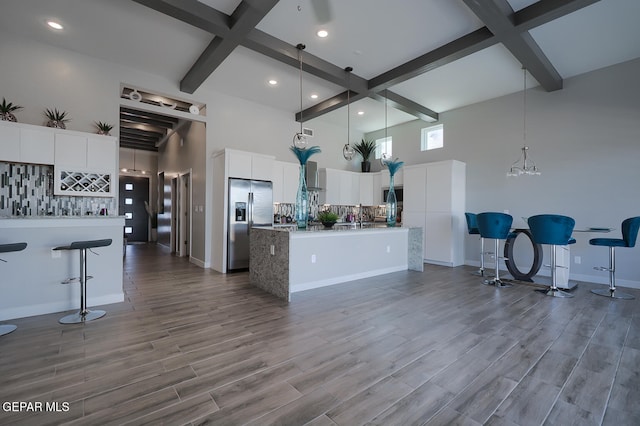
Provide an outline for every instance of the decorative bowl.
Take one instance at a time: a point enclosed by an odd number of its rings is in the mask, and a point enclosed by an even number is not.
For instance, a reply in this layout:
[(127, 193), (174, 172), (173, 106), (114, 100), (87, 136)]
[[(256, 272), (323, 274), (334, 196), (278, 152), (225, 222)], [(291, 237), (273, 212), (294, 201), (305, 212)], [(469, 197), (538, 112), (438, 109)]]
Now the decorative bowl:
[(323, 224), (325, 228), (332, 228), (333, 226), (336, 222), (334, 221), (322, 221), (321, 223)]

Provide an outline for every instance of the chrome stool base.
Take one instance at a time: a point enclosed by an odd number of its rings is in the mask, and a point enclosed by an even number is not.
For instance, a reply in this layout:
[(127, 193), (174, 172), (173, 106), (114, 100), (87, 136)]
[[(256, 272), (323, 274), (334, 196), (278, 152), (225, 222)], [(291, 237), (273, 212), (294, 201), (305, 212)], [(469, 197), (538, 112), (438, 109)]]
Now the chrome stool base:
[(100, 310), (96, 310), (92, 311), (87, 311), (84, 313), (79, 312), (72, 314), (66, 316), (60, 319), (59, 318), (59, 323), (64, 324), (73, 324), (82, 323), (98, 319), (106, 315), (106, 311)]
[(570, 298), (574, 297), (574, 295), (559, 289), (547, 288), (549, 289), (542, 289), (536, 290), (534, 291), (539, 292), (547, 296), (549, 296), (559, 298)]
[(509, 288), (513, 287), (513, 285), (500, 279), (497, 279), (493, 278), (495, 279), (484, 280), (483, 283), (484, 284), (488, 286), (494, 286), (497, 288)]
[(635, 299), (635, 297), (629, 294), (620, 292), (616, 292), (614, 288), (612, 291), (609, 287), (605, 289), (595, 289), (591, 290), (591, 292), (597, 295), (598, 295), (615, 299), (620, 299), (631, 300)]
[(0, 325), (0, 336), (2, 336), (11, 333), (17, 329), (17, 326), (13, 325)]

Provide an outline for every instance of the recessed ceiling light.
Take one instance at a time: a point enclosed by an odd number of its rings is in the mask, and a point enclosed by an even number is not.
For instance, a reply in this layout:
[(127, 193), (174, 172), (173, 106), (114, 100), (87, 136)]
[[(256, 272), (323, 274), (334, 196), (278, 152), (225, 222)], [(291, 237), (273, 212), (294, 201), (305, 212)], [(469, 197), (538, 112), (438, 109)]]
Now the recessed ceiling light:
[(62, 30), (64, 27), (59, 23), (55, 21), (51, 20), (49, 20), (48, 22), (47, 20), (47, 25), (51, 28), (57, 30)]
[(328, 32), (326, 30), (322, 29), (318, 31), (317, 32), (317, 36), (321, 38), (324, 38), (328, 36)]
[(277, 85), (278, 83), (278, 81), (273, 79), (272, 79), (268, 81), (269, 84), (273, 86)]
[(364, 115), (364, 111), (358, 111), (357, 114), (360, 115)]
[(317, 99), (318, 97), (318, 95), (316, 94), (311, 94), (310, 97), (312, 99)]

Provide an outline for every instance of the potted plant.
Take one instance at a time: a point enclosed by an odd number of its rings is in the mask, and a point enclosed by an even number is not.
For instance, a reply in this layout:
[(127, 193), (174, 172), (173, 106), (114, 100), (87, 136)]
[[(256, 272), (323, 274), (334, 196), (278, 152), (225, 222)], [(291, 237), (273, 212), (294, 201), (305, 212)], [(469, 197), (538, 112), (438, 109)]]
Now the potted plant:
[(354, 150), (359, 153), (362, 157), (363, 161), (361, 163), (361, 172), (369, 172), (371, 164), (369, 160), (370, 156), (374, 153), (376, 146), (375, 141), (362, 139), (361, 142), (354, 145)]
[(98, 130), (96, 134), (110, 136), (110, 131), (113, 129), (113, 125), (103, 122), (99, 121), (94, 123), (94, 124)]
[(327, 228), (331, 228), (337, 221), (339, 217), (336, 213), (329, 211), (323, 211), (318, 213), (318, 218), (323, 225)]
[(5, 121), (18, 122), (13, 112), (21, 109), (24, 107), (17, 105), (13, 105), (11, 102), (7, 103), (4, 97), (1, 105), (0, 103), (0, 120)]
[(57, 128), (62, 129), (66, 129), (66, 122), (70, 121), (66, 111), (59, 111), (56, 109), (52, 110), (46, 109), (44, 113), (48, 120), (46, 124), (47, 127)]

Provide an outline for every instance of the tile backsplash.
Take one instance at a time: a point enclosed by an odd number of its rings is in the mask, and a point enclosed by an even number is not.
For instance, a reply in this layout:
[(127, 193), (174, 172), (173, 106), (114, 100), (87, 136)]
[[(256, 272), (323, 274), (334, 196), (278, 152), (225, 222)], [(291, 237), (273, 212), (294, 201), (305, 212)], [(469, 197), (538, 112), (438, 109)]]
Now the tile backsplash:
[(96, 197), (59, 196), (53, 194), (53, 166), (11, 163), (0, 162), (0, 216), (42, 216), (46, 215), (61, 216), (76, 216), (92, 214), (97, 214), (102, 209), (107, 209), (109, 215), (117, 215), (117, 205), (116, 198)]

